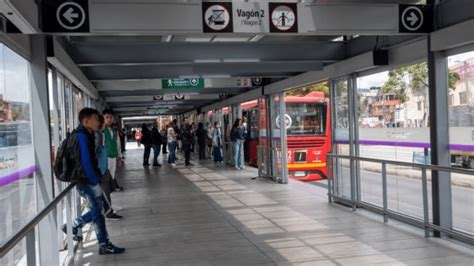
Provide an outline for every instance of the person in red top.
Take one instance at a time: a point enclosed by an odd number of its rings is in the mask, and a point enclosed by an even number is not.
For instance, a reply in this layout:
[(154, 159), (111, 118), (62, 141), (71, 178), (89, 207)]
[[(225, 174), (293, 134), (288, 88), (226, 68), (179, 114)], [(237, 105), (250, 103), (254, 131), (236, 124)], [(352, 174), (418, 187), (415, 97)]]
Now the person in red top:
[(141, 143), (142, 133), (140, 130), (137, 130), (135, 134), (135, 140), (137, 141), (138, 147), (141, 147)]

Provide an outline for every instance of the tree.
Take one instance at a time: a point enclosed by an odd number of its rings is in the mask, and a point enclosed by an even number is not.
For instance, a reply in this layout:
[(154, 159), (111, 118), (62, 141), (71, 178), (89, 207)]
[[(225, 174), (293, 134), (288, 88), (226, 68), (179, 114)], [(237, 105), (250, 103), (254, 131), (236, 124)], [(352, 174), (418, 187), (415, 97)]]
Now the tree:
[[(413, 93), (419, 93), (424, 94), (429, 85), (428, 84), (428, 66), (426, 62), (416, 64), (404, 67), (389, 71), (389, 78), (382, 87), (381, 91), (385, 94), (390, 92), (394, 93), (397, 97), (403, 103), (409, 100), (407, 95), (407, 90), (411, 89)], [(453, 71), (449, 71), (448, 76), (448, 85), (449, 89), (455, 90), (456, 83), (460, 78), (459, 74)]]
[[(409, 90), (411, 90), (411, 95), (417, 95), (422, 96), (425, 116), (424, 120), (424, 124), (427, 125), (428, 115), (428, 86), (429, 88), (428, 79), (428, 66), (426, 62), (416, 64), (404, 67), (389, 71), (389, 77), (381, 89), (382, 94), (393, 93), (398, 100), (399, 98), (401, 105), (409, 100)], [(455, 90), (456, 82), (460, 79), (459, 74), (450, 70), (448, 73), (448, 85), (449, 89)]]
[(286, 95), (291, 96), (304, 96), (312, 92), (317, 91), (324, 92), (325, 96), (328, 97), (329, 95), (329, 83), (327, 82), (322, 82), (318, 83), (315, 83), (301, 87), (290, 90), (286, 92)]

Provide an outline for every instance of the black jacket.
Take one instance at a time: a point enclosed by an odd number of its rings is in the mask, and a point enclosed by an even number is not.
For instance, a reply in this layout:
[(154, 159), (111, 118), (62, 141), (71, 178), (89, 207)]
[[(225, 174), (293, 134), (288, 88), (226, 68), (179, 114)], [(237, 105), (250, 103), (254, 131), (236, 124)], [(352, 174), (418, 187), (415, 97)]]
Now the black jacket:
[(95, 185), (100, 181), (100, 169), (99, 169), (95, 151), (95, 136), (86, 129), (80, 126), (72, 132), (68, 140), (67, 147), (68, 147), (67, 158), (72, 169), (72, 174), (77, 182), (86, 184)]
[(180, 133), (181, 140), (182, 144), (192, 144), (193, 142), (193, 136), (191, 128), (192, 128), (191, 125), (186, 125), (188, 126), (183, 126)]
[(202, 128), (199, 128), (196, 130), (196, 134), (198, 142), (200, 145), (205, 144), (205, 143), (207, 139), (208, 133), (206, 129)]
[(142, 136), (140, 142), (141, 143), (146, 146), (151, 145), (152, 143), (152, 135), (150, 130), (148, 129), (144, 130), (142, 130)]
[(159, 130), (155, 127), (153, 127), (151, 132), (152, 144), (155, 145), (161, 145), (163, 141), (162, 135), (160, 134)]

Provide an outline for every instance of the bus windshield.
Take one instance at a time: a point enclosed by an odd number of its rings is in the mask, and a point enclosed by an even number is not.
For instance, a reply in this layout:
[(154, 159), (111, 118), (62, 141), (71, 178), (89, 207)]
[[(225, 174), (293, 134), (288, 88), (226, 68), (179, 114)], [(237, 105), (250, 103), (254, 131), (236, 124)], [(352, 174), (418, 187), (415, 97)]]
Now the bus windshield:
[(291, 117), (290, 126), (287, 130), (287, 135), (324, 135), (326, 130), (326, 117), (327, 103), (286, 103), (286, 113)]

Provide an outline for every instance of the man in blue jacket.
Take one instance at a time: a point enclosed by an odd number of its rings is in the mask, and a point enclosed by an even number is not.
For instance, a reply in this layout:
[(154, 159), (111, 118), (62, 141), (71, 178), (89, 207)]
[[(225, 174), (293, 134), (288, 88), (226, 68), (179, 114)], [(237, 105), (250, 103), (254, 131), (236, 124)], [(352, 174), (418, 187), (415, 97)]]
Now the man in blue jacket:
[(68, 148), (67, 155), (71, 161), (76, 163), (73, 167), (73, 174), (78, 181), (76, 188), (81, 197), (87, 200), (89, 211), (76, 219), (73, 223), (73, 234), (76, 235), (79, 228), (82, 228), (86, 223), (93, 222), (96, 235), (99, 246), (99, 254), (117, 254), (122, 253), (126, 250), (115, 246), (109, 241), (103, 211), (103, 192), (100, 183), (100, 171), (95, 153), (95, 146), (94, 135), (98, 130), (100, 125), (99, 120), (100, 113), (96, 110), (91, 108), (84, 108), (79, 113), (80, 126), (72, 133), (67, 144)]

